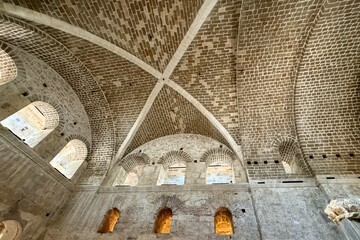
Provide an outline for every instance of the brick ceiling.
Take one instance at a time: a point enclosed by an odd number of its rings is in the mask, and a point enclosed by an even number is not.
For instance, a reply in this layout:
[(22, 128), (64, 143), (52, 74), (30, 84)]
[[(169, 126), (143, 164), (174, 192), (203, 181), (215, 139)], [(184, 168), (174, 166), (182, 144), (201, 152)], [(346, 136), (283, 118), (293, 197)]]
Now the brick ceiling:
[[(360, 153), (359, 85), (360, 39), (360, 2), (351, 0), (328, 1), (318, 0), (293, 1), (219, 0), (214, 7), (171, 74), (170, 79), (179, 85), (201, 104), (224, 126), (236, 143), (240, 144), (246, 161), (261, 161), (278, 159), (274, 143), (282, 137), (298, 142), (305, 158), (311, 154)], [(107, 145), (112, 157), (125, 140), (154, 88), (160, 80), (133, 63), (102, 47), (48, 26), (4, 15), (0, 24), (0, 40), (11, 43), (43, 60), (58, 72), (74, 89), (83, 103), (91, 121), (93, 135), (93, 140), (102, 146)], [(149, 1), (126, 0), (110, 1), (58, 1), (5, 0), (5, 2), (30, 9), (81, 28), (127, 51), (161, 73), (165, 70), (203, 4), (204, 0), (178, 1), (153, 0)], [(162, 136), (179, 133), (194, 133), (211, 137), (225, 144), (230, 144), (202, 112), (180, 93), (165, 84), (156, 97), (149, 111), (128, 145), (126, 153), (149, 141)], [(341, 173), (354, 174), (358, 165), (346, 161), (340, 164)], [(311, 166), (323, 174), (337, 171), (322, 164), (309, 162)], [(258, 173), (256, 169), (270, 168), (260, 164), (255, 167), (254, 176)], [(100, 176), (108, 166), (101, 166)]]

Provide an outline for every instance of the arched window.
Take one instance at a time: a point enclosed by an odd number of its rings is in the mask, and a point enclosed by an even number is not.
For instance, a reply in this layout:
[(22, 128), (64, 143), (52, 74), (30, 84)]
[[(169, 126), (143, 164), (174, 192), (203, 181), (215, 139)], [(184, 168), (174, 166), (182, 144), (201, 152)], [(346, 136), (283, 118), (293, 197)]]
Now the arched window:
[(231, 211), (226, 208), (221, 208), (216, 211), (214, 220), (215, 228), (215, 234), (224, 235), (230, 235), (234, 233), (232, 217)]
[[(143, 170), (145, 164), (149, 164), (149, 158), (146, 154), (140, 153), (135, 153), (128, 155), (124, 158), (123, 158), (119, 164), (119, 166), (122, 166), (126, 173), (127, 173), (125, 179), (119, 180), (121, 179), (115, 180), (120, 182), (118, 183), (120, 184), (134, 186), (138, 185), (140, 175), (142, 174)], [(117, 182), (115, 182), (115, 185), (117, 185)]]
[(162, 168), (161, 168), (158, 180), (157, 185), (168, 184), (184, 185), (185, 181), (186, 167), (186, 162), (190, 162), (191, 160), (190, 156), (184, 151), (171, 151), (166, 154), (162, 157), (158, 163), (161, 164)]
[(165, 170), (164, 179), (162, 184), (169, 184), (184, 185), (185, 181), (186, 165), (187, 164), (182, 163), (178, 163), (170, 166)]
[(14, 61), (13, 60), (4, 50), (0, 49), (0, 85), (4, 84), (11, 81), (16, 78), (17, 73), (17, 69)]
[(3, 240), (16, 240), (20, 239), (22, 231), (22, 228), (19, 222), (14, 220), (8, 220), (0, 222), (0, 239)]
[(139, 166), (134, 167), (128, 174), (125, 180), (124, 185), (135, 186), (137, 186), (139, 181), (139, 177), (142, 173), (143, 169), (143, 165), (139, 165)]
[(171, 231), (172, 214), (172, 210), (171, 209), (166, 207), (167, 208), (164, 208), (158, 213), (157, 218), (155, 222), (154, 232), (157, 233), (169, 234)]
[(207, 166), (206, 173), (206, 184), (227, 183), (235, 183), (235, 179), (232, 165), (234, 159), (234, 155), (231, 151), (227, 149), (220, 148), (218, 149), (212, 149), (206, 152), (200, 161), (205, 161)]
[(54, 158), (50, 163), (51, 165), (66, 177), (69, 179), (71, 179), (80, 166), (86, 158), (87, 156), (88, 151), (86, 146), (85, 143), (80, 140), (76, 139), (74, 139), (69, 142), (66, 145)]
[(114, 229), (116, 224), (118, 221), (120, 217), (120, 212), (117, 208), (113, 208), (109, 210), (108, 210), (98, 230), (98, 233), (112, 233)]
[(59, 122), (59, 116), (56, 110), (49, 104), (40, 101), (36, 101), (23, 108), (5, 119), (0, 123), (5, 127), (9, 129), (15, 135), (31, 147), (36, 146), (40, 142), (54, 129), (58, 126)]

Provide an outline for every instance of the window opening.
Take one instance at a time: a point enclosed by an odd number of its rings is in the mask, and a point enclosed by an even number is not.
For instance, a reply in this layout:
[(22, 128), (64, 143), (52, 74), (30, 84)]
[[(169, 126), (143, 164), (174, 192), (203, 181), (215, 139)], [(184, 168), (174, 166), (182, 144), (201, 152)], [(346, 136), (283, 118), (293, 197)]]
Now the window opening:
[(221, 208), (216, 212), (215, 217), (215, 234), (224, 235), (231, 235), (234, 233), (232, 216), (231, 212), (226, 208)]
[(80, 140), (76, 139), (74, 139), (69, 142), (66, 145), (54, 158), (50, 163), (50, 164), (62, 174), (69, 179), (71, 179), (79, 168), (87, 156), (87, 148), (85, 144), (85, 143)]
[(54, 129), (58, 126), (59, 120), (59, 116), (56, 110), (49, 104), (40, 101), (36, 101), (23, 108), (0, 122), (4, 127), (8, 128), (11, 132), (28, 145), (33, 148), (40, 142)]
[(120, 212), (117, 208), (113, 208), (109, 210), (108, 210), (102, 222), (98, 231), (98, 233), (112, 233), (120, 217)]
[(172, 210), (169, 208), (164, 208), (158, 213), (157, 218), (155, 224), (155, 233), (169, 234), (171, 230), (172, 214)]

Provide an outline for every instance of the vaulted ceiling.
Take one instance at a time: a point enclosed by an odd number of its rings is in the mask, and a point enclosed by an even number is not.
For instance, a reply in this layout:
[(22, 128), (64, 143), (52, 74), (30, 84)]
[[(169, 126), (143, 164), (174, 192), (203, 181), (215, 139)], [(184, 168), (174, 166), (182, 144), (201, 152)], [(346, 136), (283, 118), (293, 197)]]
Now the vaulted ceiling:
[[(245, 161), (261, 161), (278, 157), (274, 151), (280, 138), (291, 138), (298, 143), (305, 158), (309, 155), (333, 154), (338, 151), (360, 153), (359, 85), (360, 37), (360, 2), (349, 0), (338, 1), (320, 0), (291, 1), (219, 0), (166, 1), (162, 0), (139, 1), (135, 0), (101, 1), (97, 0), (67, 1), (51, 1), (7, 0), (1, 3), (0, 40), (24, 50), (47, 63), (65, 79), (78, 95), (89, 117), (92, 130), (92, 155), (90, 159), (89, 169), (96, 169), (99, 176), (103, 175), (109, 166), (109, 159), (123, 156), (142, 144), (159, 137), (179, 133), (194, 133), (211, 137), (227, 145), (235, 151), (241, 146)], [(353, 175), (355, 163), (338, 165), (341, 173)], [(310, 166), (317, 166), (314, 171), (325, 173), (335, 171), (309, 159)], [(260, 164), (256, 168), (267, 168)], [(337, 161), (331, 158), (325, 161)], [(101, 154), (109, 156), (104, 159)]]

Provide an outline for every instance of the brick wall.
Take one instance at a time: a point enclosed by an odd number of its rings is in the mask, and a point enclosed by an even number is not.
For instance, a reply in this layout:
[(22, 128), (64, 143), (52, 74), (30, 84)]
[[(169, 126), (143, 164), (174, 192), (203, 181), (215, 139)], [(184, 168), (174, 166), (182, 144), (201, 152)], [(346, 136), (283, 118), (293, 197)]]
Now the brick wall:
[(122, 48), (138, 57), (160, 71), (163, 71), (170, 60), (187, 31), (201, 6), (203, 0), (181, 1), (172, 0), (170, 1), (140, 1), (128, 0), (113, 2), (105, 2), (93, 0), (71, 1), (63, 1), (57, 0), (50, 3), (46, 1), (39, 1), (17, 0), (15, 1), (5, 1), (18, 5), (43, 13), (84, 29)]
[(359, 75), (360, 71), (359, 59), (360, 35), (359, 21), (360, 13), (360, 2), (345, 0), (325, 3), (322, 15), (318, 21), (309, 40), (300, 66), (296, 85), (295, 104), (295, 112), (298, 135), (305, 156), (316, 174), (336, 174), (351, 175), (360, 173), (359, 159), (360, 155), (360, 121), (359, 117), (360, 109)]
[(239, 124), (237, 106), (236, 83), (236, 72), (235, 68), (236, 60), (236, 50), (241, 1), (220, 0), (215, 6), (177, 66), (170, 78), (176, 82), (186, 90), (210, 111), (230, 133), (237, 143), (241, 143), (238, 130)]

